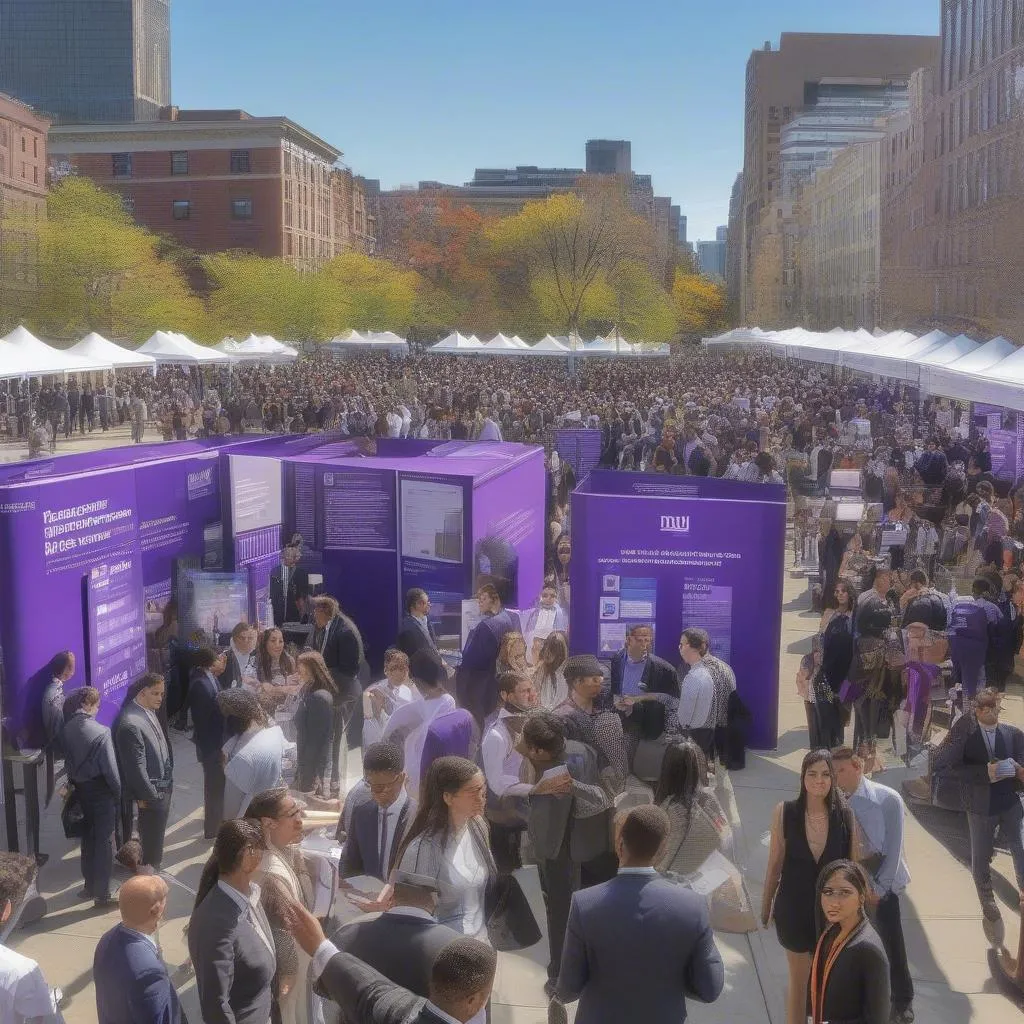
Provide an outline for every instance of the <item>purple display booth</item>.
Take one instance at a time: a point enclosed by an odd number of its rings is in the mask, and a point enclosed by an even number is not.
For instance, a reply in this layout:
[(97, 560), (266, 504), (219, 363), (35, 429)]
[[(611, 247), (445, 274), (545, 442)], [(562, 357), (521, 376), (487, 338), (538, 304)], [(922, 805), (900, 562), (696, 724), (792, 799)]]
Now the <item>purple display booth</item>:
[(406, 592), (415, 586), (426, 590), (432, 602), (431, 616), (440, 636), (460, 636), (462, 600), (470, 597), (482, 576), (495, 581), (512, 607), (534, 602), (542, 584), (544, 545), (544, 468), (541, 448), (505, 443), (400, 441), (379, 439), (373, 456), (354, 450), (352, 444), (326, 446), (283, 460), (283, 503), (284, 533), (300, 532), (310, 549), (305, 566), (323, 574), (325, 592), (335, 596), (361, 629), (369, 662), (375, 673), (381, 669), (385, 649), (395, 642)]
[(730, 664), (736, 674), (738, 690), (753, 717), (748, 743), (755, 749), (773, 749), (777, 743), (780, 641), (787, 497), (783, 486), (751, 484), (709, 478), (657, 476), (594, 470), (572, 495), (571, 646), (573, 653), (594, 653), (607, 660), (623, 646), (626, 629), (635, 622), (653, 623), (655, 654), (678, 666), (678, 645), (682, 629), (699, 626), (709, 632), (712, 652)]

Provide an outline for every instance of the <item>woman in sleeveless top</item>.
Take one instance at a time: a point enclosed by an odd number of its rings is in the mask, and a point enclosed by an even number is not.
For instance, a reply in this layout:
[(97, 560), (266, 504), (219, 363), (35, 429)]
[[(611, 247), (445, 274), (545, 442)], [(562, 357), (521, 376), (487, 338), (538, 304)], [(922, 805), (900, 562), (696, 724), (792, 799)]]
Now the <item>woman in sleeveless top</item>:
[(766, 928), (773, 916), (780, 944), (786, 949), (790, 975), (787, 999), (787, 1024), (805, 1024), (807, 991), (811, 959), (818, 937), (816, 914), (816, 884), (821, 867), (835, 860), (856, 859), (854, 818), (837, 787), (831, 755), (826, 749), (808, 752), (802, 763), (800, 793), (796, 800), (777, 805), (773, 819), (768, 867), (764, 886), (762, 922)]

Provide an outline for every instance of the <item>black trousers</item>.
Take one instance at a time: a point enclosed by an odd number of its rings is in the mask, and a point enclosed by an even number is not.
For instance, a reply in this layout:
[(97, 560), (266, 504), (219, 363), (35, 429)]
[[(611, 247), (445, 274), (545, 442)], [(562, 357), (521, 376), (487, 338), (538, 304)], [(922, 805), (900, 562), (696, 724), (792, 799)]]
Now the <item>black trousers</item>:
[(204, 837), (210, 839), (215, 838), (223, 820), (224, 806), (225, 775), (220, 750), (201, 761), (204, 784)]
[(881, 899), (874, 911), (875, 926), (883, 943), (890, 965), (891, 1003), (896, 1010), (902, 1011), (911, 1007), (914, 996), (913, 982), (910, 973), (902, 927), (900, 902), (897, 894), (891, 893)]
[(699, 728), (689, 730), (689, 738), (700, 747), (708, 761), (714, 759), (715, 745), (715, 728)]
[(158, 870), (162, 863), (166, 828), (170, 809), (171, 791), (169, 790), (162, 795), (162, 799), (157, 803), (147, 801), (145, 808), (137, 806), (138, 828), (142, 849), (142, 863)]
[(557, 858), (551, 859), (538, 859), (538, 871), (545, 907), (549, 947), (548, 979), (553, 982), (558, 979), (572, 895), (580, 886), (580, 873), (569, 857), (568, 831)]
[(84, 817), (84, 832), (81, 843), (80, 859), (85, 891), (96, 900), (109, 898), (114, 852), (113, 845), (118, 813), (118, 801), (104, 778), (100, 777), (75, 784), (79, 794)]

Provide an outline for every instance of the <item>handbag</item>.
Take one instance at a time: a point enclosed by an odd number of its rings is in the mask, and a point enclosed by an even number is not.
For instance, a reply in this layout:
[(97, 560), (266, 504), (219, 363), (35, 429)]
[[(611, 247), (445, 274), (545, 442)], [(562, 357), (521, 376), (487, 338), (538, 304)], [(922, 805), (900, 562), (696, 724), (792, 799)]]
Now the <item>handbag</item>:
[(845, 679), (839, 688), (838, 698), (841, 703), (847, 705), (854, 703), (862, 697), (864, 693), (864, 687), (862, 683)]
[(525, 894), (514, 875), (500, 876), (495, 884), (494, 905), (489, 914), (486, 927), (491, 945), (499, 952), (513, 952), (531, 947), (540, 941), (542, 934)]
[(67, 839), (82, 839), (85, 834), (84, 812), (77, 788), (74, 783), (70, 783), (63, 802), (61, 813), (62, 828)]

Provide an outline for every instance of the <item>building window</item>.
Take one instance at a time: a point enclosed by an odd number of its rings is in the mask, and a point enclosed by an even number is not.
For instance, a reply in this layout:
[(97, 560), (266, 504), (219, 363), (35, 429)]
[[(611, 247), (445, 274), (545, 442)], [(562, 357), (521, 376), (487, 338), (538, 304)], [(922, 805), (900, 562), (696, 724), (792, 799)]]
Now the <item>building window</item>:
[(172, 202), (172, 214), (174, 220), (186, 220), (190, 218), (190, 201), (184, 200), (176, 200)]
[(230, 172), (234, 174), (241, 173), (250, 173), (251, 169), (251, 155), (249, 150), (232, 150), (230, 154)]
[(112, 156), (112, 175), (115, 177), (132, 177), (132, 153), (114, 153)]
[(231, 204), (232, 218), (238, 220), (247, 220), (252, 218), (253, 210), (252, 200), (249, 198), (241, 198), (237, 199), (233, 199)]
[(38, 138), (33, 137), (33, 156), (38, 159)]
[(22, 136), (20, 142), (21, 140), (21, 150), (23, 153), (26, 152), (26, 140), (24, 136)]
[(189, 153), (186, 151), (171, 151), (171, 175), (189, 175)]

